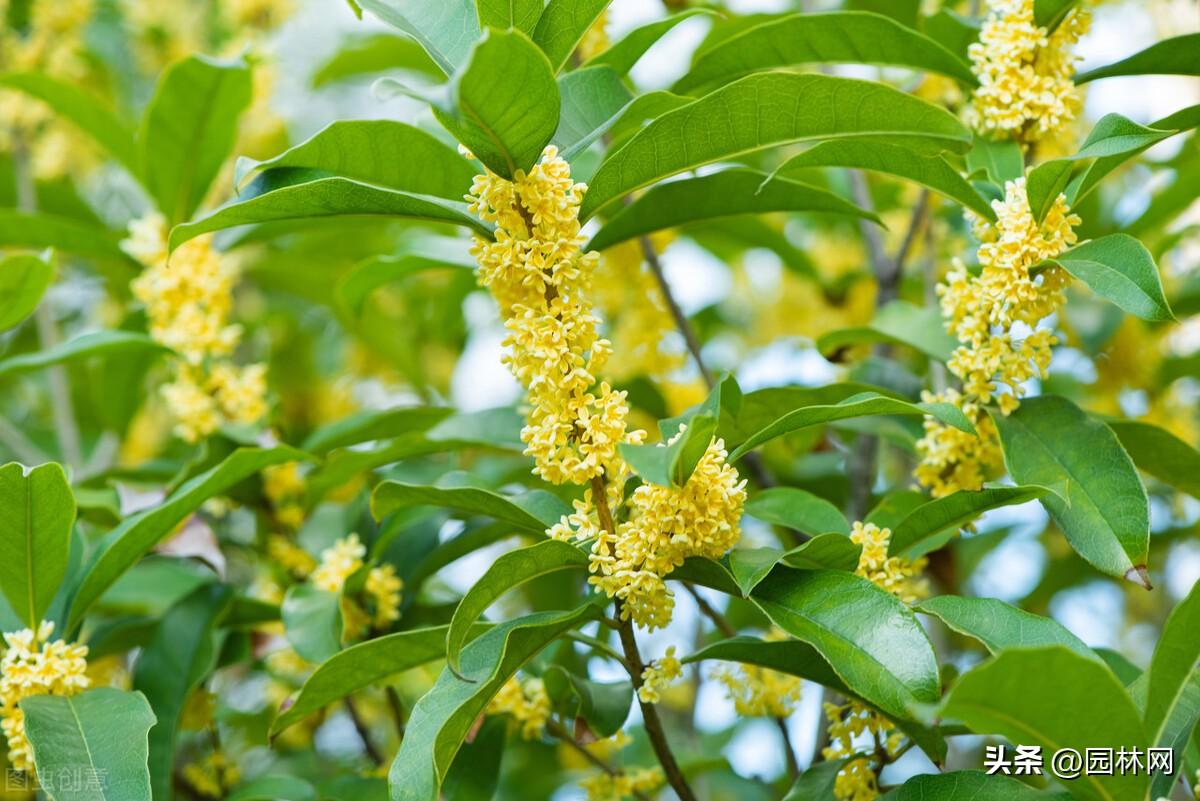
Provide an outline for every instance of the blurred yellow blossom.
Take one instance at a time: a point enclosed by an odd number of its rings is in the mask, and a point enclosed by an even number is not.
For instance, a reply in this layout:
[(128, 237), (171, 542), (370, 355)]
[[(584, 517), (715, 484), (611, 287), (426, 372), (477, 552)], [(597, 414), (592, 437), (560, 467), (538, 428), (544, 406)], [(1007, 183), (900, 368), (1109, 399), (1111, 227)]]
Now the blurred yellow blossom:
[(531, 740), (540, 737), (550, 716), (551, 710), (550, 699), (540, 678), (530, 678), (523, 681), (515, 676), (505, 683), (489, 703), (487, 710), (488, 715), (509, 715), (524, 739)]
[(203, 797), (216, 799), (223, 798), (231, 788), (237, 784), (241, 775), (236, 765), (220, 750), (211, 752), (198, 762), (191, 762), (184, 766), (182, 771), (183, 779), (196, 793)]
[(359, 539), (358, 534), (352, 534), (340, 539), (332, 546), (322, 551), (320, 563), (310, 577), (313, 585), (327, 592), (340, 593), (349, 577), (363, 566), (363, 560), (366, 555), (366, 549)]
[[(710, 676), (725, 686), (728, 698), (733, 701), (737, 715), (751, 717), (787, 717), (794, 711), (801, 698), (802, 680), (798, 677), (754, 665), (743, 664), (735, 668), (720, 666)], [(768, 641), (779, 641), (787, 638), (785, 633), (773, 627), (763, 638)]]
[(389, 563), (385, 563), (369, 570), (365, 584), (365, 592), (373, 599), (374, 609), (372, 624), (378, 628), (382, 628), (399, 619), (400, 615), (399, 609), (403, 582), (396, 574), (395, 567)]
[(639, 699), (645, 703), (655, 704), (661, 702), (662, 694), (669, 685), (682, 676), (682, 666), (679, 660), (675, 655), (675, 646), (669, 646), (663, 657), (652, 661), (650, 665), (646, 666), (641, 674), (642, 684), (638, 690)]

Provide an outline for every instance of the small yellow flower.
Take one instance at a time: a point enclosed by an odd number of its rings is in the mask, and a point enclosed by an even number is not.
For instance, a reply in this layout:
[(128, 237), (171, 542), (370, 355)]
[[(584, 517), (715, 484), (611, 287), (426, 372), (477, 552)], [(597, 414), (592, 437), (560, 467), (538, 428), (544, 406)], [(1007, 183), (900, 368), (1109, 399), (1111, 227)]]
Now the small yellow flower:
[(404, 583), (396, 574), (395, 567), (388, 562), (369, 570), (365, 584), (365, 592), (373, 599), (374, 607), (373, 624), (380, 629), (399, 619), (400, 613), (401, 591)]
[(920, 575), (927, 563), (924, 556), (915, 560), (887, 555), (892, 531), (869, 523), (854, 522), (850, 538), (853, 542), (863, 547), (855, 573), (896, 596), (906, 604), (912, 604), (928, 595), (928, 587)]
[[(870, 735), (879, 742), (888, 756), (894, 759), (899, 753), (904, 739), (887, 718), (854, 700), (844, 705), (825, 703), (824, 708), (828, 722), (829, 745), (821, 752), (825, 759), (834, 760), (854, 756), (862, 750), (874, 751), (874, 742), (862, 749), (854, 742), (864, 735)], [(838, 801), (872, 801), (880, 796), (876, 768), (869, 756), (864, 755), (850, 761), (840, 770), (835, 782), (834, 794)]]
[(267, 546), (269, 558), (294, 577), (300, 579), (306, 578), (317, 566), (316, 560), (307, 552), (282, 535), (274, 534), (268, 538)]
[(550, 716), (551, 711), (550, 700), (541, 679), (533, 678), (522, 681), (514, 675), (504, 684), (488, 705), (487, 714), (492, 715), (508, 714), (525, 740), (532, 740), (540, 737)]
[(213, 751), (202, 760), (185, 765), (182, 772), (184, 779), (196, 793), (204, 797), (216, 799), (224, 797), (230, 789), (238, 783), (241, 775), (237, 766), (220, 751)]
[(351, 534), (339, 540), (332, 546), (322, 551), (320, 563), (310, 577), (313, 585), (327, 592), (340, 593), (344, 587), (346, 580), (363, 566), (363, 560), (366, 555), (366, 548), (360, 541), (357, 534)]
[(661, 701), (662, 694), (671, 684), (682, 676), (682, 664), (675, 655), (676, 648), (672, 646), (667, 648), (664, 656), (651, 662), (651, 664), (645, 667), (641, 675), (642, 683), (638, 690), (639, 699), (645, 703), (656, 704)]
[[(802, 680), (798, 677), (753, 665), (742, 665), (737, 668), (719, 667), (713, 671), (712, 677), (724, 685), (729, 699), (733, 702), (738, 715), (748, 717), (787, 717), (793, 712), (801, 697)], [(774, 627), (764, 638), (768, 641), (778, 641), (786, 639), (786, 634)]]

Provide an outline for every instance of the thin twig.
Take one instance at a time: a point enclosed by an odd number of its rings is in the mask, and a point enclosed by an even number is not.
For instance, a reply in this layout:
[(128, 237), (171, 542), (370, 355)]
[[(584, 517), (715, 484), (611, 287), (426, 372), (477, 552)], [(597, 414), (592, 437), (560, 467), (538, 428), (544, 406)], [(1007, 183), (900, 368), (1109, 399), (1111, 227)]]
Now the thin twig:
[(355, 729), (362, 743), (365, 752), (374, 765), (379, 766), (384, 764), (384, 758), (369, 736), (369, 731), (350, 697), (344, 699), (344, 705), (353, 723)]
[(588, 646), (610, 659), (615, 661), (621, 665), (627, 667), (624, 657), (609, 645), (598, 639), (575, 631), (571, 631), (566, 634), (567, 638)]
[[(594, 766), (610, 776), (616, 777), (624, 774), (623, 770), (615, 768), (589, 750), (575, 739), (558, 721), (550, 720), (546, 725), (547, 732), (572, 748)], [(632, 795), (640, 801), (650, 801), (648, 795), (637, 789), (631, 789)]]
[[(933, 308), (937, 306), (938, 300), (937, 288), (938, 282), (937, 258), (934, 226), (930, 223), (925, 226), (925, 257), (922, 261), (923, 275), (923, 298), (926, 306)], [(944, 394), (948, 385), (948, 378), (945, 366), (940, 361), (932, 360), (930, 364), (931, 376), (934, 389), (939, 396)]]

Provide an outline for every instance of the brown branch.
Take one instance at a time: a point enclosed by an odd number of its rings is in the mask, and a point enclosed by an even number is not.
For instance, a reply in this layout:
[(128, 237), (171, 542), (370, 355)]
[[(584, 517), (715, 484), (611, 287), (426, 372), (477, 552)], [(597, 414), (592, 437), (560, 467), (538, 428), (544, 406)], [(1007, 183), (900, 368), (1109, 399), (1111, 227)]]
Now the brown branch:
[(355, 729), (362, 743), (365, 752), (374, 765), (379, 766), (384, 764), (384, 757), (370, 738), (368, 729), (351, 698), (347, 697), (344, 700), (344, 705), (353, 723)]

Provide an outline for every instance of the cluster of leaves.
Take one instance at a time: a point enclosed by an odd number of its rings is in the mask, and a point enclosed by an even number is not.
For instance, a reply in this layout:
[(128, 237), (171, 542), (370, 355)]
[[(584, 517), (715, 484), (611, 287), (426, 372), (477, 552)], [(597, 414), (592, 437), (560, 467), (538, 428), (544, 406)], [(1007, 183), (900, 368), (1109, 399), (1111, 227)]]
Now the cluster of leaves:
[[(966, 92), (976, 83), (965, 54), (979, 27), (953, 4), (926, 16), (912, 3), (848, 2), (845, 10), (746, 17), (692, 8), (644, 25), (595, 55), (578, 50), (608, 0), (358, 0), (354, 7), (397, 29), (353, 41), (314, 72), (314, 86), (378, 77), (373, 94), (419, 107), (412, 119), (339, 120), (272, 158), (238, 160), (230, 202), (206, 207), (251, 97), (251, 65), (195, 55), (164, 72), (136, 127), (88, 91), (45, 74), (3, 73), (0, 86), (41, 100), (93, 138), (122, 177), (109, 179), (169, 221), (171, 249), (207, 233), (246, 262), (248, 346), (270, 360), (276, 407), (263, 431), (223, 430), (194, 447), (174, 439), (131, 462), (167, 353), (135, 311), (115, 326), (49, 342), (31, 321), (63, 266), (76, 286), (98, 277), (122, 306), (138, 267), (121, 248), (121, 213), (96, 214), (68, 181), (37, 185), (39, 208), (17, 208), (17, 190), (0, 186), (0, 268), (4, 452), (21, 462), (0, 468), (0, 623), (7, 632), (54, 620), (59, 634), (132, 671), (127, 690), (101, 686), (71, 697), (39, 696), (21, 702), (39, 774), (85, 767), (107, 776), (108, 790), (46, 787), (53, 799), (165, 800), (198, 792), (180, 779), (182, 766), (217, 743), (233, 754), (274, 745), (226, 799), (390, 798), (396, 801), (550, 796), (575, 773), (554, 761), (555, 738), (575, 750), (629, 726), (631, 764), (651, 765), (673, 746), (683, 776), (668, 776), (677, 795), (703, 785), (705, 798), (831, 799), (839, 762), (817, 759), (807, 772), (770, 781), (738, 776), (717, 753), (735, 733), (696, 734), (689, 710), (629, 723), (640, 675), (636, 642), (619, 641), (608, 601), (588, 588), (586, 550), (545, 537), (583, 490), (538, 483), (521, 451), (517, 409), (462, 412), (446, 404), (452, 363), (468, 339), (462, 303), (474, 287), (469, 236), (494, 236), (463, 200), (481, 166), (506, 179), (530, 168), (552, 143), (589, 187), (580, 214), (598, 251), (672, 229), (730, 265), (762, 249), (834, 307), (858, 278), (880, 285), (873, 317), (820, 333), (814, 346), (843, 372), (836, 384), (742, 390), (730, 376), (686, 412), (687, 434), (669, 446), (624, 451), (642, 482), (683, 485), (714, 435), (752, 483), (746, 513), (763, 537), (717, 561), (693, 558), (667, 577), (711, 612), (684, 663), (737, 662), (797, 676), (884, 714), (939, 768), (964, 734), (1047, 748), (1173, 747), (1177, 774), (1093, 776), (1046, 790), (975, 771), (930, 772), (891, 789), (888, 799), (1156, 799), (1178, 791), (1200, 765), (1200, 590), (1138, 601), (1157, 638), (1149, 660), (1089, 646), (1046, 614), (1055, 594), (1098, 580), (1138, 594), (1169, 579), (1170, 553), (1196, 534), (1200, 452), (1167, 428), (1114, 413), (1083, 379), (1056, 371), (1010, 416), (994, 413), (1010, 482), (934, 499), (906, 487), (923, 417), (974, 433), (957, 406), (922, 401), (956, 344), (944, 331), (927, 274), (863, 264), (857, 274), (830, 277), (785, 228), (877, 241), (882, 222), (908, 217), (914, 185), (937, 196), (939, 229), (960, 244), (925, 245), (927, 262), (962, 254), (963, 209), (990, 220), (1005, 181), (1024, 176), (1039, 220), (1061, 191), (1083, 218), (1083, 242), (1055, 259), (1078, 282), (1066, 315), (1076, 353), (1103, 363), (1123, 329), (1163, 332), (1200, 306), (1200, 276), (1163, 284), (1159, 267), (1189, 236), (1172, 225), (1195, 196), (1197, 106), (1145, 126), (1115, 114), (1099, 119), (1076, 152), (1027, 167), (1019, 145), (974, 136), (953, 113), (910, 92), (913, 75), (936, 74)], [(362, 593), (363, 570), (338, 595), (294, 583), (280, 604), (256, 598), (248, 585), (272, 566), (268, 544), (275, 522), (261, 472), (293, 461), (305, 464), (305, 521), (296, 539), (313, 557), (352, 531), (405, 581), (401, 620), (348, 642), (345, 602)], [(1047, 569), (1017, 606), (972, 594), (972, 571), (1011, 531), (957, 536), (989, 510), (1037, 501), (1046, 510)], [(848, 535), (855, 519), (892, 529), (891, 556), (930, 557), (938, 595), (912, 607), (855, 573), (861, 549)], [(677, 23), (708, 16), (711, 30), (672, 89), (638, 93), (629, 71)], [(520, 670), (542, 677), (553, 713), (542, 740), (521, 741), (485, 715), (492, 697)], [(1080, 81), (1139, 74), (1200, 74), (1193, 34), (1079, 76)], [(405, 391), (413, 401), (322, 417), (323, 390), (345, 377)], [(666, 383), (641, 375), (624, 387), (637, 411), (678, 430)], [(688, 337), (717, 342), (755, 324), (717, 305), (690, 319)], [(1176, 356), (1134, 390), (1153, 397), (1200, 377), (1197, 356)], [(1115, 200), (1148, 171), (1174, 174), (1136, 219), (1121, 218)], [(263, 645), (275, 630), (313, 667), (291, 686), (272, 669)], [(457, 560), (516, 539), (458, 594), (446, 577)], [(902, 83), (833, 77), (819, 66), (864, 63), (901, 69)], [(187, 726), (190, 698), (219, 689), (223, 699), (201, 735)], [(354, 724), (353, 753), (313, 744), (314, 727)], [(1151, 146), (1176, 135), (1186, 141), (1171, 161), (1134, 163)], [(1037, 0), (1039, 23), (1052, 26), (1074, 4)], [(269, 683), (295, 691), (282, 706), (255, 700)], [(73, 464), (63, 426), (81, 438), (86, 459)], [(341, 355), (351, 342), (374, 365), (351, 367)], [(847, 170), (870, 174), (866, 195), (851, 191)], [(150, 508), (129, 512), (136, 491), (156, 493)], [(786, 640), (750, 636), (774, 625)], [(483, 617), (502, 598), (511, 614)]]

